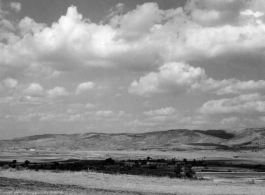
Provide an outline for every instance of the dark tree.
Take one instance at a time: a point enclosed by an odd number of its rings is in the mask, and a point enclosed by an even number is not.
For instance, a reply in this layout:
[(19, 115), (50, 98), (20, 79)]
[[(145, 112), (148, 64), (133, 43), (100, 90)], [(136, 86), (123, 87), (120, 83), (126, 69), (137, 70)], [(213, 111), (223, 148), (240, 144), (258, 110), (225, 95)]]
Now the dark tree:
[(59, 163), (57, 162), (53, 162), (54, 166), (57, 167), (59, 166)]
[(28, 166), (30, 162), (30, 161), (27, 160), (24, 162), (26, 166)]
[(13, 164), (16, 164), (18, 162), (15, 160), (13, 160)]
[(106, 158), (104, 162), (107, 164), (111, 165), (115, 164), (115, 160), (111, 159), (113, 158), (108, 158), (107, 160)]

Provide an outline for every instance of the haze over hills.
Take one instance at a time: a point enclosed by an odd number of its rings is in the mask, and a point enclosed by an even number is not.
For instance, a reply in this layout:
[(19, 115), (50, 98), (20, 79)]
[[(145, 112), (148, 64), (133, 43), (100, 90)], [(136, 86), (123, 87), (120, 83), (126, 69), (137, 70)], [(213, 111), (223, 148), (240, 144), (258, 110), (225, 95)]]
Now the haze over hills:
[(265, 128), (249, 128), (233, 133), (222, 130), (209, 130), (205, 131), (201, 130), (194, 130), (180, 129), (164, 131), (158, 131), (143, 133), (135, 133), (137, 134), (129, 133), (111, 134), (101, 133), (69, 134), (51, 134), (37, 135), (18, 138), (10, 140), (4, 140), (0, 141), (0, 148), (29, 148), (44, 149), (67, 150), (167, 150), (178, 150), (201, 149), (222, 149), (243, 147), (256, 147), (263, 148), (265, 145)]

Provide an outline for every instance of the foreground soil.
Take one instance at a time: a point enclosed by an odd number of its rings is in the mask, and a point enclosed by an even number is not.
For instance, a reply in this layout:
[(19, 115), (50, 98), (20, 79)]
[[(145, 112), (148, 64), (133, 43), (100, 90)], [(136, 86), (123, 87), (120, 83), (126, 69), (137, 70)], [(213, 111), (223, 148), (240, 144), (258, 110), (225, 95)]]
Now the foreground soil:
[(91, 172), (59, 172), (59, 173), (39, 171), (39, 172), (23, 170), (25, 171), (10, 171), (2, 170), (0, 173), (0, 194), (81, 194), (93, 194), (97, 195), (102, 194), (111, 194), (115, 195), (126, 194), (136, 194), (140, 195), (155, 194), (159, 194), (198, 195), (202, 194), (213, 195), (211, 194), (220, 195), (226, 195), (230, 194), (241, 195), (245, 194), (264, 195), (265, 187), (264, 183), (245, 182), (241, 183), (236, 181), (231, 180), (228, 182), (202, 181), (198, 180), (194, 181), (179, 179), (171, 179), (166, 177), (162, 178), (125, 175), (113, 175)]

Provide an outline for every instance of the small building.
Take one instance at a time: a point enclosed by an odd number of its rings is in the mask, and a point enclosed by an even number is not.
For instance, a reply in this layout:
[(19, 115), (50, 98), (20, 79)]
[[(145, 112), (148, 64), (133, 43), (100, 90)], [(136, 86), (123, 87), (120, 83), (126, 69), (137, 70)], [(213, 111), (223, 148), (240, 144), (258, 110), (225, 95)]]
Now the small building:
[(30, 147), (29, 151), (35, 151), (37, 149), (31, 148)]

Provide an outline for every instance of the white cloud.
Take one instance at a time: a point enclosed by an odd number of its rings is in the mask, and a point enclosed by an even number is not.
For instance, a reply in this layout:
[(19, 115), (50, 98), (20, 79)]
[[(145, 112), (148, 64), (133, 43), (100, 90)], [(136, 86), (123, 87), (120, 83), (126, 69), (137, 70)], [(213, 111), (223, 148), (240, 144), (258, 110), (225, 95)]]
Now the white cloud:
[(194, 90), (199, 90), (205, 92), (216, 93), (217, 95), (234, 94), (251, 93), (259, 91), (261, 92), (265, 90), (265, 81), (263, 80), (256, 81), (252, 80), (246, 81), (241, 81), (237, 79), (232, 79), (216, 80), (209, 78), (210, 79), (205, 79), (200, 83), (195, 84), (197, 85), (192, 86)]
[(93, 104), (87, 103), (85, 106), (86, 108), (91, 109), (95, 108), (96, 106)]
[(247, 3), (249, 3), (249, 8), (255, 12), (264, 12), (265, 8), (265, 2), (262, 0), (253, 0)]
[[(122, 3), (110, 10), (106, 19), (99, 23), (94, 23), (81, 15), (74, 6), (70, 6), (65, 14), (50, 25), (38, 23), (27, 16), (19, 21), (11, 20), (7, 12), (3, 13), (0, 7), (0, 51), (1, 55), (0, 66), (0, 88), (1, 96), (0, 101), (4, 107), (14, 106), (2, 111), (9, 110), (15, 114), (21, 115), (20, 119), (28, 121), (38, 119), (44, 122), (49, 120), (60, 121), (82, 121), (82, 129), (86, 126), (102, 128), (106, 122), (106, 128), (111, 121), (121, 128), (122, 122), (117, 122), (121, 117), (123, 122), (131, 116), (122, 111), (117, 110), (133, 110), (134, 115), (130, 120), (131, 127), (164, 129), (182, 127), (208, 127), (224, 125), (235, 120), (231, 115), (243, 121), (241, 114), (247, 115), (251, 119), (264, 114), (264, 107), (265, 81), (261, 80), (265, 62), (264, 52), (265, 44), (264, 1), (253, 1), (246, 3), (240, 0), (190, 0), (185, 8), (181, 8), (165, 10), (160, 9), (156, 3), (148, 3), (138, 6), (133, 10), (128, 10)], [(165, 107), (160, 98), (168, 101), (168, 105), (173, 105), (177, 102), (180, 111), (170, 107)], [(205, 104), (199, 109), (203, 116), (194, 116), (195, 109), (203, 100)], [(143, 99), (132, 96), (130, 94), (151, 97), (148, 102), (144, 104)], [(129, 86), (129, 94), (119, 91), (118, 86)], [(88, 92), (92, 89), (100, 89), (86, 97), (80, 94)], [(66, 101), (57, 101), (52, 98), (68, 97)], [(50, 86), (54, 89), (46, 90), (41, 85)], [(143, 114), (142, 104), (149, 107)], [(28, 113), (20, 113), (26, 105)], [(219, 100), (215, 95), (223, 95)], [(144, 119), (136, 119), (144, 115)], [(97, 111), (95, 105), (101, 109)], [(0, 112), (0, 117), (5, 115)], [(23, 118), (23, 114), (28, 117)]]
[(17, 80), (10, 78), (8, 78), (4, 80), (3, 83), (5, 87), (10, 88), (15, 88), (16, 87), (18, 83)]
[(17, 12), (17, 13), (21, 11), (22, 4), (18, 2), (11, 2), (10, 4), (10, 8)]
[(125, 117), (129, 117), (130, 115), (125, 113), (124, 111), (115, 112), (110, 110), (100, 110), (96, 112), (95, 115), (96, 116), (102, 118), (100, 119), (105, 118), (115, 118), (117, 119)]
[(53, 98), (65, 97), (69, 95), (69, 94), (66, 90), (65, 88), (61, 87), (56, 87), (52, 89), (51, 89), (46, 92), (48, 96), (48, 97)]
[(85, 83), (80, 83), (78, 86), (76, 90), (76, 94), (79, 95), (85, 92), (86, 91), (88, 91), (94, 88), (95, 87), (95, 83), (91, 82), (83, 82)]
[(206, 76), (204, 70), (200, 68), (195, 68), (187, 64), (183, 63), (168, 63), (159, 68), (159, 73), (152, 72), (143, 77), (140, 78), (139, 81), (140, 82), (134, 81), (129, 88), (129, 93), (145, 96), (149, 96), (150, 94), (171, 92), (172, 93), (182, 93), (187, 91), (190, 87), (190, 86), (195, 84), (201, 80)]
[(236, 124), (234, 123), (238, 123), (239, 119), (238, 117), (228, 117), (230, 118), (225, 118), (220, 121), (220, 124), (227, 126), (231, 126)]
[(44, 90), (42, 86), (38, 83), (32, 83), (28, 86), (29, 87), (23, 90), (23, 91), (26, 95), (33, 96), (39, 96), (43, 95)]
[(5, 28), (6, 28), (6, 29), (11, 31), (15, 31), (15, 27), (14, 26), (9, 20), (3, 19), (0, 21), (0, 28), (1, 26)]
[(144, 115), (151, 116), (159, 115), (163, 116), (167, 116), (172, 115), (176, 113), (176, 109), (172, 107), (166, 107), (168, 108), (163, 108), (155, 110), (146, 111), (145, 110)]
[[(130, 41), (131, 40), (139, 39), (140, 38), (150, 33), (150, 32), (155, 23), (160, 23), (162, 16), (163, 11), (159, 9), (157, 4), (153, 3), (146, 3), (141, 6), (137, 6), (137, 8), (136, 9), (132, 11), (127, 13), (119, 18), (118, 19), (117, 25), (119, 25), (121, 30), (119, 36), (119, 38), (125, 39)], [(117, 22), (117, 18), (113, 18), (116, 20)]]
[(186, 4), (185, 9), (189, 13), (191, 13), (192, 20), (196, 22), (201, 25), (208, 26), (213, 26), (224, 25), (238, 22), (240, 19), (240, 11), (246, 9), (247, 5), (246, 1), (242, 0), (217, 0), (213, 1), (209, 0), (191, 0)]
[(133, 81), (130, 86), (128, 90), (129, 93), (147, 97), (157, 93), (183, 93), (191, 91), (198, 91), (210, 93), (214, 93), (218, 95), (235, 94), (241, 94), (259, 92), (264, 92), (265, 88), (265, 81), (263, 80), (256, 81), (252, 80), (246, 81), (242, 81), (234, 78), (232, 79), (217, 80), (207, 77), (205, 70), (199, 67), (197, 68), (184, 63), (168, 63), (160, 67), (158, 73), (153, 72), (149, 73), (143, 77), (140, 78), (139, 81)]
[(20, 30), (20, 33), (23, 35), (25, 35), (29, 33), (35, 34), (36, 33), (40, 33), (46, 26), (45, 24), (41, 24), (37, 23), (32, 19), (28, 17), (23, 18), (19, 23), (18, 26)]
[[(57, 23), (55, 22), (51, 27), (47, 27), (43, 24), (38, 24), (28, 17), (23, 18), (18, 25), (23, 35), (29, 35), (21, 38), (14, 36), (10, 33), (5, 36), (12, 37), (14, 44), (7, 45), (1, 49), (3, 59), (3, 63), (13, 69), (20, 63), (20, 68), (29, 66), (31, 63), (35, 62), (53, 67), (57, 70), (72, 70), (85, 67), (110, 67), (117, 66), (127, 70), (155, 70), (161, 64), (174, 61), (178, 62), (182, 61), (210, 59), (217, 57), (229, 55), (232, 60), (238, 60), (238, 53), (244, 52), (244, 56), (253, 56), (253, 51), (257, 52), (258, 59), (265, 61), (262, 56), (262, 50), (265, 40), (264, 32), (265, 26), (262, 22), (257, 23), (256, 19), (249, 21), (243, 25), (227, 25), (211, 27), (198, 26), (194, 21), (190, 21), (187, 15), (183, 12), (182, 8), (166, 10), (162, 10), (154, 3), (146, 3), (127, 13), (117, 16), (117, 26), (111, 24), (100, 25), (89, 22), (78, 13), (76, 7), (72, 6), (68, 8), (66, 15), (61, 17)], [(214, 10), (218, 11), (228, 9), (231, 14), (235, 8), (238, 11), (244, 10), (240, 3), (227, 1), (226, 3), (221, 2), (217, 3), (205, 2), (201, 3), (198, 9), (207, 15), (198, 14), (207, 19), (211, 18), (206, 14), (217, 15)], [(201, 10), (204, 5), (209, 9)]]
[(48, 101), (42, 97), (34, 96), (24, 96), (20, 97), (17, 101), (18, 102), (14, 102), (13, 105), (22, 105), (20, 104), (25, 105), (41, 105), (47, 103)]
[(200, 113), (207, 114), (220, 114), (233, 113), (246, 114), (261, 113), (265, 113), (265, 96), (255, 93), (257, 94), (252, 94), (242, 95), (232, 98), (225, 98), (216, 100), (212, 100), (208, 101), (202, 105), (202, 106), (199, 110)]
[(118, 20), (119, 17), (118, 16), (120, 13), (121, 15), (124, 10), (124, 4), (120, 3), (119, 3), (114, 7), (113, 7), (109, 10), (110, 14), (105, 18), (108, 19), (112, 19), (112, 22), (115, 22), (116, 25), (117, 21), (115, 21), (115, 19)]
[(250, 16), (251, 15), (255, 17), (256, 18), (258, 18), (264, 15), (264, 13), (260, 12), (254, 12), (251, 10), (244, 10), (246, 11), (242, 11), (241, 14), (241, 15), (245, 15)]
[(216, 25), (216, 21), (220, 20), (220, 12), (219, 12), (215, 10), (211, 10), (209, 11), (197, 9), (195, 10), (193, 10), (192, 15), (193, 21), (194, 21), (204, 26), (207, 26)]
[(101, 110), (96, 112), (96, 116), (103, 117), (110, 117), (114, 116), (114, 112), (110, 110)]

